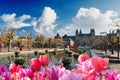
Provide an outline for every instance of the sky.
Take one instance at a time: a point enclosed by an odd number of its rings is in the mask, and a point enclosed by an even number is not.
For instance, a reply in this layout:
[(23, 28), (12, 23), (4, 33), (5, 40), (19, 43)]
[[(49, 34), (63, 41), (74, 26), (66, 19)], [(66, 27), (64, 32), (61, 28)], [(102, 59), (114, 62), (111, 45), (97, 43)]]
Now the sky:
[(111, 30), (113, 30), (118, 28), (120, 28), (114, 25), (118, 24), (119, 26), (120, 18), (119, 20), (120, 14), (120, 8), (119, 3), (120, 5), (120, 0), (0, 0), (0, 30), (2, 30), (7, 27), (10, 27), (17, 28), (18, 32), (17, 36), (25, 36), (26, 33), (30, 32), (34, 35), (38, 34), (42, 34), (46, 36), (47, 37), (52, 37), (56, 35), (58, 32), (62, 37), (64, 34), (71, 35), (75, 35), (75, 33), (76, 29), (80, 30), (81, 28), (83, 34), (84, 33), (89, 33), (91, 28), (94, 28), (97, 35), (100, 35), (101, 32), (108, 32)]

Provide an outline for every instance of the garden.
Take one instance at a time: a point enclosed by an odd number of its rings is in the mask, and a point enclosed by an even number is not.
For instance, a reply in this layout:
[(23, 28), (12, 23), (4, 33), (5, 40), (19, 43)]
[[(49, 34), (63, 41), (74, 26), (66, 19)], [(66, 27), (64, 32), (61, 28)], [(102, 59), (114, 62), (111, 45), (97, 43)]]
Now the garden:
[[(39, 56), (37, 51), (34, 52), (34, 53), (35, 57), (36, 55), (38, 56), (36, 57), (31, 58), (28, 63), (26, 67), (25, 63), (25, 59), (22, 57), (21, 57), (19, 52), (15, 52), (15, 55), (14, 62), (11, 63), (9, 67), (8, 67), (5, 65), (0, 65), (0, 80), (120, 80), (120, 75), (117, 70), (111, 71), (109, 65), (108, 66), (109, 60), (108, 58), (95, 57), (89, 58), (90, 57), (86, 54), (85, 53), (80, 55), (72, 54), (72, 52), (66, 51), (64, 52), (66, 53), (65, 55), (61, 54), (65, 57), (62, 57), (62, 62), (56, 65), (51, 65), (50, 53), (47, 51), (46, 50), (46, 54), (43, 54)], [(62, 56), (57, 52), (57, 50), (56, 49), (53, 53), (52, 58), (52, 59), (54, 58), (59, 60), (61, 59), (56, 57)], [(76, 66), (75, 68), (71, 68), (69, 65), (72, 63), (73, 59), (74, 56), (74, 60), (78, 62), (74, 65)]]

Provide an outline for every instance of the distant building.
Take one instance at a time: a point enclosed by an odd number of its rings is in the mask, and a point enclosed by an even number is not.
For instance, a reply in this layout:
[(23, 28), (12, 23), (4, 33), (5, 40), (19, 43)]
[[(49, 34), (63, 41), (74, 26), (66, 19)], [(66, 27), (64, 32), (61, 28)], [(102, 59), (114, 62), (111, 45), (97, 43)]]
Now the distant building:
[(83, 33), (82, 33), (81, 28), (79, 32), (78, 30), (78, 28), (75, 33), (75, 36), (67, 36), (67, 34), (66, 34), (62, 37), (64, 41), (65, 40), (66, 41), (66, 45), (71, 45), (73, 42), (71, 44), (71, 40), (75, 42), (74, 43), (74, 45), (81, 46), (86, 46), (84, 45), (88, 46), (92, 45), (92, 44), (94, 40), (94, 38), (95, 40), (97, 36), (95, 36), (95, 30), (94, 29), (90, 29), (90, 33), (85, 34)]
[(57, 39), (61, 39), (60, 35), (59, 34), (58, 32), (57, 35), (53, 38)]
[(90, 33), (87, 34), (83, 34), (81, 30), (80, 30), (78, 34), (78, 30), (76, 30), (75, 43), (75, 45), (85, 46), (85, 45), (89, 46), (92, 45), (93, 40), (96, 38), (95, 35), (95, 30), (94, 29), (90, 29)]
[(67, 34), (66, 34), (62, 37), (63, 39), (66, 43), (65, 42), (65, 47), (70, 46), (75, 44), (75, 36), (67, 36)]

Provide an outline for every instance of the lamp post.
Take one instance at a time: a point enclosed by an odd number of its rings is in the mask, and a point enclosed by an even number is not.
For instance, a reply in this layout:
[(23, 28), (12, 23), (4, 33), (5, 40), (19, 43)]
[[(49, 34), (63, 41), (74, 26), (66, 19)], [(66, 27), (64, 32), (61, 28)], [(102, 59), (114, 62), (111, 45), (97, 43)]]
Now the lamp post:
[(2, 35), (0, 31), (0, 51), (1, 53), (2, 45)]
[(119, 58), (119, 34), (117, 34), (117, 38), (118, 46), (118, 60)]

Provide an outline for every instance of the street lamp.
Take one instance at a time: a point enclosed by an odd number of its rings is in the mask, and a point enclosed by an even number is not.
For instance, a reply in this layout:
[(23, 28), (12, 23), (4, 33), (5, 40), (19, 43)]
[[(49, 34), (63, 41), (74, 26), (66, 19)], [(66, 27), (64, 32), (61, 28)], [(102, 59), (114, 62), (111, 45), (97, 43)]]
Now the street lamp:
[(119, 58), (119, 37), (120, 35), (118, 34), (117, 33), (117, 37), (118, 47), (118, 60)]
[(2, 35), (0, 31), (0, 51), (1, 53), (2, 45)]

